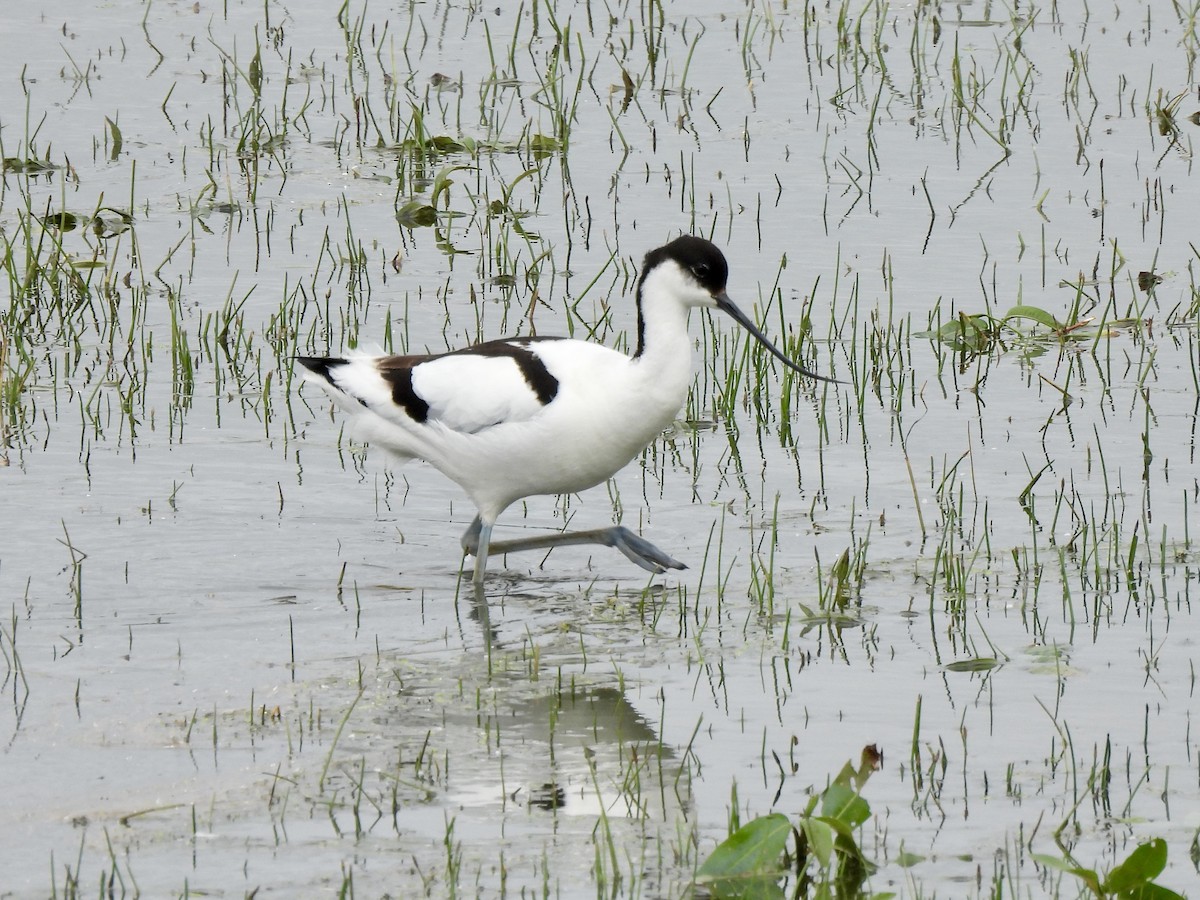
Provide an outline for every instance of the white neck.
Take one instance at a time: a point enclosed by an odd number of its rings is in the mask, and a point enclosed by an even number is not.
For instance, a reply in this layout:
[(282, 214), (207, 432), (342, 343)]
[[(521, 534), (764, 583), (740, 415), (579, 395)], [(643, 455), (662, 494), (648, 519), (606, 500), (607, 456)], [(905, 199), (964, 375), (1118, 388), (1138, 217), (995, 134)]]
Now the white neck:
[(671, 406), (670, 415), (674, 416), (686, 398), (691, 379), (691, 360), (692, 342), (688, 334), (688, 319), (691, 305), (700, 305), (710, 298), (673, 263), (658, 266), (645, 277), (640, 286), (639, 301), (639, 345), (633, 361), (648, 394), (664, 406)]

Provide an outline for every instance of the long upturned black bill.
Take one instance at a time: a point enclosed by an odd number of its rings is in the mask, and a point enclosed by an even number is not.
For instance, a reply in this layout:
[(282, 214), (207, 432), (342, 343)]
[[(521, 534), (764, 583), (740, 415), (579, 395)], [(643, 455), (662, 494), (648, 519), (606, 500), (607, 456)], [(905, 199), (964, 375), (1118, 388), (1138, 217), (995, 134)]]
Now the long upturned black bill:
[(811, 372), (790, 359), (774, 345), (749, 317), (738, 307), (732, 301), (726, 293), (722, 292), (714, 295), (717, 307), (729, 315), (756, 338), (769, 352), (786, 365), (798, 373), (812, 379), (829, 383), (842, 383), (837, 379)]

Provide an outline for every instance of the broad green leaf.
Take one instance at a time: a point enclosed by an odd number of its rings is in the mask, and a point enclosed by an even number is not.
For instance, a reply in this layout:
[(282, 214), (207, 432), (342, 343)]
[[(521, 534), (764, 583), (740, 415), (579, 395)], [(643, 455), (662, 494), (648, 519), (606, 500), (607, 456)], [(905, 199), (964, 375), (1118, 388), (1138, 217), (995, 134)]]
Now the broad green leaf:
[(45, 228), (57, 229), (64, 232), (68, 232), (74, 230), (77, 226), (78, 222), (78, 218), (75, 214), (65, 211), (58, 213), (52, 213), (38, 220)]
[(835, 831), (825, 822), (815, 818), (806, 817), (801, 820), (800, 827), (807, 841), (810, 851), (821, 867), (826, 867), (830, 864), (834, 847)]
[(973, 672), (986, 671), (997, 667), (1001, 664), (998, 659), (991, 657), (982, 657), (963, 660), (961, 660), (950, 663), (945, 666), (946, 671), (959, 672)]
[(59, 166), (44, 160), (30, 159), (23, 159), (15, 157), (3, 157), (2, 170), (35, 175), (42, 174), (56, 170)]
[(1032, 857), (1035, 861), (1047, 867), (1073, 875), (1086, 883), (1093, 890), (1096, 895), (1101, 895), (1100, 879), (1095, 871), (1074, 865), (1068, 860), (1043, 854), (1033, 853)]
[(1044, 866), (1051, 869), (1072, 874), (1077, 874), (1078, 868), (1066, 860), (1046, 854), (1032, 853), (1032, 857), (1035, 861)]
[(106, 207), (98, 209), (91, 223), (92, 230), (98, 237), (105, 239), (113, 237), (129, 230), (133, 222), (132, 216), (126, 212)]
[(1185, 896), (1172, 890), (1154, 883), (1146, 883), (1122, 892), (1118, 896), (1123, 900), (1186, 900)]
[(1011, 308), (1003, 317), (1004, 321), (1016, 318), (1028, 319), (1052, 330), (1059, 331), (1067, 327), (1057, 321), (1054, 316), (1041, 308), (1027, 305), (1018, 305)]
[(430, 142), (437, 151), (444, 153), (450, 153), (461, 152), (466, 149), (462, 143), (455, 139), (447, 135), (440, 135), (432, 138)]
[[(831, 781), (831, 785), (840, 785), (849, 788), (853, 788), (853, 782), (856, 772), (851, 762), (847, 761)], [(828, 789), (821, 795), (824, 800), (824, 795), (828, 793)]]
[(961, 314), (946, 322), (935, 331), (922, 332), (915, 335), (950, 345), (960, 350), (981, 351), (987, 348), (996, 335), (995, 321), (987, 314), (966, 315)]
[(851, 827), (860, 825), (870, 817), (869, 804), (854, 790), (842, 784), (834, 783), (824, 792), (822, 800), (822, 817), (831, 818)]
[(537, 158), (543, 158), (561, 149), (561, 144), (555, 137), (539, 134), (535, 134), (529, 138), (529, 148), (531, 153)]
[(1111, 871), (1104, 883), (1104, 889), (1111, 893), (1119, 893), (1151, 881), (1165, 869), (1168, 854), (1166, 841), (1160, 838), (1156, 838), (1135, 848), (1126, 859)]
[(950, 321), (941, 326), (933, 335), (944, 341), (957, 341), (968, 335), (972, 335), (987, 332), (986, 328), (980, 326), (973, 317), (961, 317)]
[(435, 175), (431, 194), (430, 205), (436, 208), (443, 193), (448, 195), (450, 187), (454, 182), (449, 176), (456, 171), (467, 169), (469, 167), (457, 165), (449, 165), (444, 167)]
[(698, 872), (699, 876), (706, 879), (724, 879), (735, 877), (769, 874), (778, 870), (780, 858), (784, 850), (791, 831), (791, 824), (788, 818), (781, 814), (772, 814), (754, 819), (738, 829), (719, 845), (705, 861)]
[(256, 50), (254, 57), (250, 61), (247, 75), (249, 84), (253, 92), (256, 96), (260, 95), (263, 81), (263, 70), (260, 50)]
[(436, 221), (436, 211), (431, 205), (425, 204), (418, 200), (411, 200), (397, 210), (396, 215), (397, 220), (400, 225), (408, 228), (432, 226)]
[(116, 122), (106, 116), (105, 121), (109, 129), (111, 137), (110, 160), (113, 161), (117, 160), (123, 145), (123, 139), (121, 131)]
[(822, 816), (815, 817), (814, 821), (818, 821), (827, 825), (834, 832), (835, 840), (850, 840), (853, 844), (854, 827), (840, 818), (833, 816)]

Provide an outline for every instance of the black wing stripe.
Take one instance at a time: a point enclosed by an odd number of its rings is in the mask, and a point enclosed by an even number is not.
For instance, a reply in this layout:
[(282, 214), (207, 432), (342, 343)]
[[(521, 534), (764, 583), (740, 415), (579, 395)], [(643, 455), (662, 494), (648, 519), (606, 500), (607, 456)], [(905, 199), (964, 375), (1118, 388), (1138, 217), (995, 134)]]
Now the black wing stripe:
[(558, 395), (559, 381), (551, 374), (543, 361), (529, 349), (529, 344), (537, 340), (554, 340), (557, 338), (522, 338), (492, 341), (447, 354), (447, 356), (467, 354), (493, 358), (511, 358), (517, 365), (525, 381), (535, 394), (542, 405), (547, 405)]
[(407, 415), (417, 423), (424, 423), (428, 420), (429, 404), (416, 393), (413, 384), (413, 368), (405, 367), (381, 372), (382, 377), (392, 385), (392, 401), (404, 409)]

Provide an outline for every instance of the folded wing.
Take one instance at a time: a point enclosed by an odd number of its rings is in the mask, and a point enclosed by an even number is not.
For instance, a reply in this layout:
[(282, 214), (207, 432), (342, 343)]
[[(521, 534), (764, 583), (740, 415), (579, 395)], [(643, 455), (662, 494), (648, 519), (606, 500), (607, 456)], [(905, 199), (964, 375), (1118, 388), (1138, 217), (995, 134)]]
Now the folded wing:
[(302, 357), (297, 360), (352, 410), (356, 404), (389, 421), (404, 426), (440, 426), (464, 433), (476, 433), (497, 425), (530, 420), (557, 397), (559, 383), (536, 351), (542, 340), (528, 338), (494, 341), (449, 354), (381, 357), (317, 358)]

